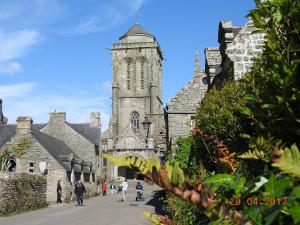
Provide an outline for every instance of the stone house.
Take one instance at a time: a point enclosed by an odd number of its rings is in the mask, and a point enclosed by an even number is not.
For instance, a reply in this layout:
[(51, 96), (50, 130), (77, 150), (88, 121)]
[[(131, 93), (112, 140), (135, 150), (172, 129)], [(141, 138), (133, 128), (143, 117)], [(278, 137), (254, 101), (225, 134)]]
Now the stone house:
[(200, 70), (198, 51), (197, 50), (195, 60), (195, 65), (193, 77), (175, 96), (167, 103), (169, 139), (173, 151), (176, 147), (176, 140), (181, 136), (189, 136), (191, 129), (191, 123), (193, 122), (197, 107), (199, 103), (204, 97), (206, 93), (207, 89), (207, 78), (205, 72)]
[(87, 182), (92, 182), (94, 173), (93, 171), (92, 164), (83, 160), (62, 141), (39, 131), (42, 125), (33, 126), (31, 117), (18, 117), (17, 121), (17, 125), (4, 125), (0, 126), (0, 132), (1, 136), (0, 143), (0, 153), (7, 149), (11, 151), (11, 155), (4, 163), (2, 170), (11, 172), (35, 174), (44, 174), (47, 179), (47, 201), (52, 202), (56, 201), (56, 184), (60, 178), (63, 190), (63, 198), (68, 198), (73, 189), (72, 184), (74, 180), (80, 178)]
[(51, 112), (49, 118), (49, 122), (39, 130), (48, 135), (56, 138), (61, 140), (77, 155), (82, 159), (87, 162), (91, 162), (95, 171), (95, 176), (100, 176), (102, 171), (102, 166), (100, 158), (100, 136), (101, 132), (100, 125), (100, 112), (92, 112), (90, 118), (90, 123), (73, 124), (66, 121), (66, 112)]
[[(100, 136), (101, 132), (100, 125), (100, 113), (92, 111), (90, 123), (73, 124), (66, 121), (66, 113), (56, 112), (51, 112), (48, 124), (33, 124), (31, 117), (19, 117), (16, 125), (12, 124), (6, 124), (7, 119), (0, 124), (0, 154), (4, 153), (5, 149), (9, 149), (11, 153), (9, 157), (3, 162), (3, 166), (0, 170), (19, 173), (40, 174), (44, 174), (47, 178), (47, 201), (56, 201), (56, 187), (58, 179), (61, 179), (63, 190), (63, 197), (69, 198), (73, 190), (73, 185), (76, 180), (80, 179), (85, 182), (86, 187), (90, 190), (92, 194), (97, 191), (95, 181), (97, 176), (101, 175), (102, 169), (99, 156), (100, 152), (99, 148)], [(1, 100), (0, 111), (3, 119), (4, 117), (2, 111), (2, 102)]]

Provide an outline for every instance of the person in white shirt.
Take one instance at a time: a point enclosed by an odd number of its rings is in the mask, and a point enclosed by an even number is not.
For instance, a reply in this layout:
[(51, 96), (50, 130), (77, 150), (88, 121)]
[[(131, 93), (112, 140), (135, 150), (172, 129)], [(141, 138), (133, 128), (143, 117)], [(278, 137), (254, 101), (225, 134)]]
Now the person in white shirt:
[(128, 188), (128, 184), (126, 179), (122, 182), (121, 187), (122, 185), (122, 202), (125, 201), (126, 193)]

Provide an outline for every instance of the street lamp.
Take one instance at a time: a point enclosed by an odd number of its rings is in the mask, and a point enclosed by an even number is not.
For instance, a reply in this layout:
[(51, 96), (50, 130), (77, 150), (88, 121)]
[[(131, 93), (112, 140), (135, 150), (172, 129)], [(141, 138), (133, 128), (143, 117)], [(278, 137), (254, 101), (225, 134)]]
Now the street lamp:
[(150, 119), (146, 116), (144, 121), (142, 122), (144, 129), (146, 129), (147, 130), (146, 143), (148, 142), (149, 129), (151, 124), (151, 121), (148, 120)]

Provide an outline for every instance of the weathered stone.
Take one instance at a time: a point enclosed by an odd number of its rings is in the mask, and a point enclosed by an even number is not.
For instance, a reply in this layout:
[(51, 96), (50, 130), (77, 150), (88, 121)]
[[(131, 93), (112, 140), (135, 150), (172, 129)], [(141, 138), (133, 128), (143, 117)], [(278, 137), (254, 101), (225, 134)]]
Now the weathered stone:
[(47, 193), (47, 181), (45, 177), (40, 175), (32, 175), (24, 173), (17, 174), (15, 173), (6, 173), (0, 172), (0, 215), (4, 215), (12, 213), (20, 212), (45, 207), (47, 204), (46, 199)]

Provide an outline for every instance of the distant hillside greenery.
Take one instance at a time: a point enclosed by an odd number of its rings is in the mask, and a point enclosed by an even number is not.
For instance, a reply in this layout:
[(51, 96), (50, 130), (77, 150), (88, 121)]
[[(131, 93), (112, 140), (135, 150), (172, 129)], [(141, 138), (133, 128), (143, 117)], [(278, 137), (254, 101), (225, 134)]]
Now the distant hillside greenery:
[(259, 30), (265, 34), (265, 48), (263, 54), (255, 59), (251, 71), (240, 81), (228, 81), (219, 89), (214, 88), (209, 91), (197, 110), (196, 121), (197, 126), (193, 131), (193, 136), (178, 139), (176, 156), (164, 165), (153, 159), (143, 162), (136, 158), (126, 159), (118, 159), (107, 156), (115, 163), (137, 168), (146, 176), (168, 191), (164, 206), (170, 217), (157, 217), (144, 213), (156, 224), (185, 225), (204, 224), (217, 225), (232, 224), (281, 225), (300, 224), (300, 67), (300, 0), (273, 0), (260, 2), (256, 0), (256, 7), (248, 15)]

